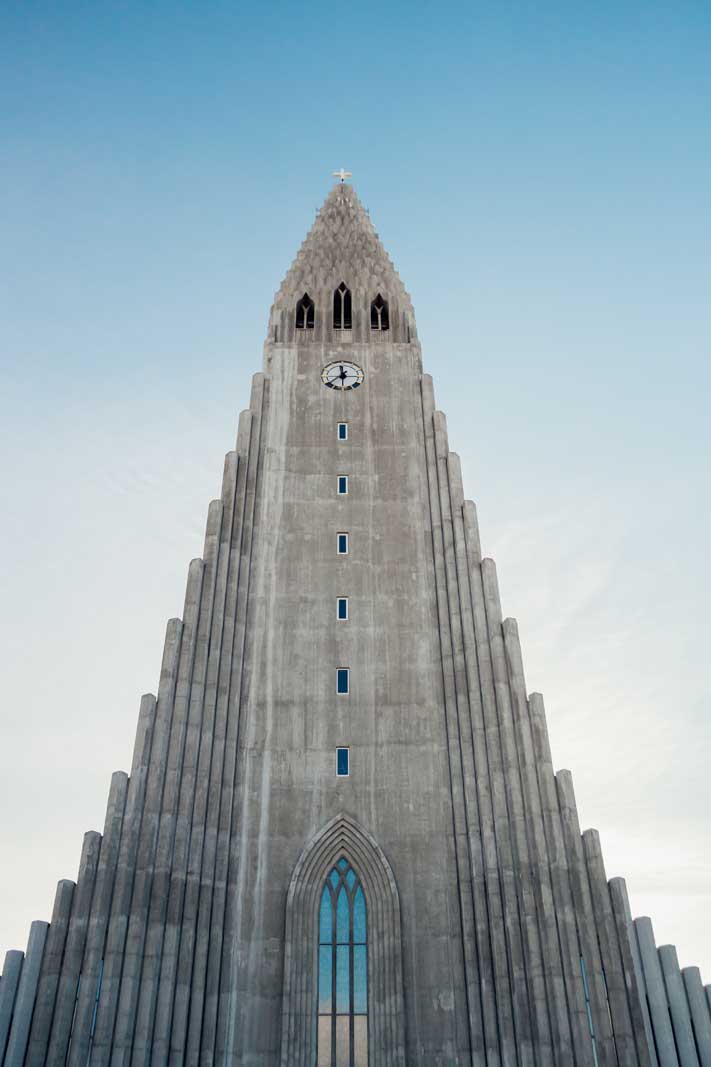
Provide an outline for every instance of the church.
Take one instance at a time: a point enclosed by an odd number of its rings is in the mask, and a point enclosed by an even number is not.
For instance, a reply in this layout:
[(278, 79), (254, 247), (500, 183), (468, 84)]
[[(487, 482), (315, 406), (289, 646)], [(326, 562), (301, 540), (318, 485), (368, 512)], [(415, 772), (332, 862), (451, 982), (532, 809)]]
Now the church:
[(481, 554), (475, 507), (464, 495), (459, 462), (422, 361), (412, 302), (343, 170), (287, 273), (270, 312), (263, 362), (224, 465), (221, 495), (208, 508), (203, 555), (189, 564), (182, 618), (168, 621), (157, 692), (141, 699), (132, 767), (111, 777), (104, 831), (85, 834), (77, 881), (59, 881), (50, 922), (33, 922), (26, 951), (8, 951), (0, 980), (0, 1062), (6, 1067), (513, 1067), (711, 1067), (711, 992), (694, 966), (680, 969), (674, 946), (656, 946), (649, 918), (632, 919), (623, 879), (607, 878), (597, 831), (581, 832), (570, 773), (553, 769), (541, 694), (527, 692), (516, 621), (503, 615), (494, 562)]

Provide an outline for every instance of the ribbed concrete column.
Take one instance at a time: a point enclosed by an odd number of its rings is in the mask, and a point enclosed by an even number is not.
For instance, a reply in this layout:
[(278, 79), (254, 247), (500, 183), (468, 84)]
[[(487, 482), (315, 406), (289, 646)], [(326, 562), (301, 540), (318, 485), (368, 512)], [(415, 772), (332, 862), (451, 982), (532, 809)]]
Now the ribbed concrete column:
[[(187, 858), (181, 920), (171, 1039), (171, 1063), (182, 1063), (190, 1014), (190, 1004), (198, 979), (193, 977), (193, 964), (198, 915), (206, 816), (213, 745), (214, 705), (207, 700), (207, 687), (210, 668), (210, 653), (215, 640), (220, 640), (216, 627), (221, 624), (224, 605), (225, 556), (228, 551), (224, 541), (224, 532), (231, 524), (231, 518), (221, 500), (222, 516), (216, 550), (211, 612), (205, 648), (199, 643), (195, 666), (195, 691), (200, 694), (201, 718), (197, 750), (191, 756), (191, 775), (194, 787), (190, 817)], [(192, 770), (193, 757), (195, 761), (194, 778)]]
[(568, 864), (571, 889), (578, 922), (581, 952), (586, 969), (597, 1051), (600, 1067), (617, 1067), (618, 1059), (611, 1025), (601, 959), (590, 887), (571, 775), (568, 770), (559, 770), (556, 775), (556, 788)]
[(88, 926), (69, 1055), (67, 1062), (68, 1067), (86, 1067), (93, 1018), (96, 1005), (97, 988), (102, 972), (102, 961), (107, 927), (109, 919), (128, 789), (128, 775), (120, 770), (112, 775), (94, 892)]
[(134, 1067), (139, 1067), (149, 1059), (164, 935), (166, 912), (170, 887), (177, 804), (184, 751), (189, 694), (195, 651), (203, 571), (203, 560), (193, 560), (190, 564), (184, 605), (182, 635), (163, 791), (142, 967), (131, 1062)]
[[(203, 553), (203, 571), (197, 636), (188, 696), (188, 715), (183, 755), (173, 847), (170, 888), (168, 899), (152, 1044), (154, 1063), (167, 1062), (173, 1019), (176, 1018), (176, 1029), (182, 1032), (187, 1023), (189, 985), (179, 993), (181, 982), (179, 958), (190, 847), (198, 762), (200, 749), (205, 679), (207, 668), (216, 576), (218, 547), (223, 517), (222, 500), (215, 500), (209, 505)], [(179, 1000), (177, 1018), (173, 1007)]]
[(236, 515), (231, 548), (230, 585), (228, 592), (228, 617), (230, 621), (232, 655), (225, 658), (218, 684), (226, 723), (226, 732), (221, 799), (217, 829), (214, 889), (209, 925), (209, 940), (203, 1013), (202, 1056), (205, 1065), (221, 1059), (218, 1049), (219, 1003), (225, 933), (227, 926), (227, 889), (235, 798), (237, 755), (241, 722), (240, 709), (252, 561), (256, 517), (258, 464), (266, 393), (262, 390), (254, 395), (260, 402), (251, 419), (238, 429), (237, 450), (241, 460), (236, 493), (241, 503), (241, 514)]
[(537, 921), (530, 882), (521, 786), (510, 705), (510, 697), (501, 629), (502, 620), (497, 578), (494, 561), (486, 558), (481, 562), (481, 577), (495, 697), (497, 723), (500, 745), (506, 813), (505, 817), (512, 845), (513, 887), (517, 903), (520, 956), (513, 983), (514, 1006), (516, 1013), (517, 1044), (522, 1064), (535, 1062), (534, 1044), (539, 1039), (550, 1057), (551, 1039), (545, 996)]
[(583, 847), (589, 878), (598, 936), (618, 1059), (621, 1067), (637, 1067), (638, 1055), (634, 1038), (618, 937), (611, 904), (598, 832), (589, 828), (582, 835)]
[(63, 880), (58, 883), (53, 910), (40, 973), (26, 1059), (26, 1067), (43, 1067), (46, 1061), (46, 1055), (65, 945), (70, 917), (75, 884), (69, 880)]
[[(514, 1001), (514, 985), (520, 997), (517, 975), (524, 982), (519, 920), (494, 687), (481, 568), (481, 551), (475, 509), (465, 503), (464, 510), (467, 561), (473, 632), (469, 639), (472, 643), (471, 664), (470, 705), (479, 806), (483, 871), (473, 871), (474, 884), (483, 876), (483, 886), (488, 912), (488, 927), (477, 930), (480, 941), (488, 938), (493, 972), (493, 1020), (497, 1023), (498, 1041), (493, 1041), (493, 1024), (488, 1022), (488, 1033), (492, 1035), (486, 1050), (492, 1064), (497, 1063), (497, 1048), (503, 1063), (516, 1062), (516, 1029), (514, 1019), (519, 1010)], [(487, 1005), (486, 1020), (491, 1017), (491, 1008)], [(528, 1015), (528, 1003), (523, 1001), (523, 1009)], [(487, 915), (482, 913), (480, 921), (486, 922)], [(428, 378), (423, 376), (423, 391)]]
[[(223, 896), (219, 900), (214, 927), (211, 923), (216, 864), (227, 859), (217, 855), (226, 737), (228, 707), (238, 717), (229, 692), (238, 620), (248, 604), (243, 604), (239, 587), (239, 568), (242, 537), (251, 535), (257, 473), (259, 430), (265, 391), (265, 379), (260, 375), (253, 377), (250, 411), (240, 415), (236, 462), (224, 473), (222, 497), (223, 518), (217, 556), (215, 593), (209, 656), (206, 664), (202, 739), (190, 838), (190, 847), (171, 1041), (172, 1055), (176, 1064), (184, 1054), (189, 1062), (212, 1063), (216, 1039), (217, 996), (219, 951), (216, 957), (215, 938), (221, 939), (224, 920)], [(209, 1005), (204, 1015), (211, 942), (212, 950)], [(233, 766), (234, 751), (228, 754), (228, 766)], [(226, 822), (233, 803), (222, 812)], [(229, 794), (232, 802), (232, 779)], [(230, 725), (236, 732), (237, 722)]]
[(554, 1059), (565, 1067), (575, 1062), (575, 1050), (581, 1043), (581, 1034), (575, 1042), (572, 1038), (555, 908), (551, 880), (547, 843), (545, 835), (530, 720), (518, 626), (515, 619), (506, 618), (502, 625), (507, 667), (510, 681), (511, 701), (524, 801), (525, 819), (529, 844), (532, 890), (538, 915), (543, 968), (550, 1020)]
[(21, 974), (24, 957), (24, 953), (19, 950), (9, 950), (5, 956), (0, 987), (0, 1064), (6, 1047), (11, 1024), (13, 1009)]
[(622, 967), (634, 1037), (640, 1067), (647, 1067), (656, 1061), (643, 984), (639, 980), (632, 943), (637, 947), (630, 920), (628, 920), (629, 908), (625, 880), (618, 877), (610, 880), (608, 884), (611, 904), (616, 927)]
[(480, 672), (484, 729), (484, 748), (487, 759), (493, 819), (493, 831), (486, 873), (490, 903), (497, 904), (500, 895), (502, 912), (501, 921), (493, 924), (490, 931), (497, 994), (496, 1003), (503, 1064), (517, 1063), (517, 1049), (522, 1041), (530, 1048), (531, 1026), (521, 932), (521, 927), (499, 726), (481, 566), (475, 563), (470, 569), (470, 579), (477, 651)]
[(472, 811), (470, 831), (470, 870), (476, 931), (476, 951), (479, 970), (479, 990), (472, 990), (470, 995), (480, 999), (483, 1027), (483, 1044), (480, 1049), (472, 1039), (472, 1057), (481, 1056), (491, 1065), (499, 1065), (500, 1058), (496, 1000), (500, 969), (503, 979), (505, 995), (509, 996), (505, 957), (502, 966), (495, 966), (491, 932), (503, 922), (500, 887), (497, 870), (496, 845), (491, 799), (491, 787), (487, 758), (481, 687), (471, 593), (470, 574), (473, 567), (478, 568), (481, 557), (476, 510), (472, 502), (464, 501), (459, 458), (450, 452), (448, 463), (454, 528), (455, 554), (463, 637), (464, 662), (468, 692), (467, 738), (471, 737), (470, 746), (473, 765)]
[(48, 922), (34, 921), (31, 925), (27, 949), (15, 998), (12, 1022), (3, 1067), (23, 1067), (41, 965), (48, 929)]
[(91, 1067), (104, 1067), (109, 1062), (124, 950), (133, 883), (136, 853), (155, 721), (156, 699), (152, 694), (145, 694), (141, 701), (137, 732), (134, 747), (122, 833), (104, 953), (101, 996), (98, 1004), (91, 1062)]
[(473, 747), (472, 704), (476, 708), (480, 697), (478, 679), (470, 668), (469, 656), (474, 652), (472, 627), (466, 635), (464, 618), (471, 608), (462, 519), (463, 495), (459, 457), (450, 452), (446, 433), (439, 439), (437, 451), (437, 469), (440, 486), (442, 515), (449, 534), (444, 538), (447, 587), (454, 655), (453, 660), (457, 704), (467, 837), (465, 855), (468, 861), (466, 911), (462, 925), (464, 940), (465, 976), (470, 1052), (472, 1058), (485, 1055), (486, 1044), (481, 991), (485, 985), (491, 991), (490, 975), (482, 972), (482, 964), (489, 954), (488, 942), (484, 946), (484, 957), (479, 953), (477, 936), (480, 924), (486, 921), (486, 902), (479, 892), (481, 881), (477, 884), (474, 873), (476, 866), (482, 867), (481, 831), (475, 757)]
[(677, 1049), (680, 1067), (699, 1067), (689, 1010), (678, 961), (676, 949), (673, 945), (659, 946), (658, 954), (664, 980)]
[(701, 1067), (711, 1067), (711, 1015), (706, 999), (698, 967), (686, 967), (681, 972), (684, 985)]
[[(643, 972), (636, 933), (634, 928), (625, 881), (621, 878), (612, 878), (609, 883), (611, 899), (620, 941), (623, 948), (623, 961), (631, 1005), (631, 1012), (635, 1026), (635, 1034), (640, 1040), (643, 1032), (646, 1040), (645, 1053), (648, 1057), (652, 1067), (658, 1067), (658, 1063), (648, 1006)], [(634, 973), (636, 993), (629, 980), (630, 967)], [(637, 1017), (641, 1010), (642, 1028)]]
[(240, 462), (237, 454), (233, 452), (227, 457), (223, 478), (222, 498), (224, 514), (219, 548), (213, 620), (213, 630), (207, 669), (203, 718), (204, 737), (211, 750), (211, 757), (205, 777), (203, 839), (199, 885), (196, 907), (192, 972), (192, 992), (190, 1002), (186, 1051), (188, 1062), (199, 1059), (202, 1048), (206, 1053), (205, 1063), (211, 1062), (214, 1045), (214, 1024), (211, 1018), (205, 1031), (204, 1011), (215, 871), (218, 827), (221, 805), (224, 801), (222, 788), (229, 699), (229, 683), (233, 644), (239, 571), (239, 549), (235, 550), (235, 541), (241, 542), (245, 498), (237, 494)]
[(654, 938), (651, 920), (645, 916), (633, 920), (638, 942), (651, 1019), (660, 1067), (679, 1067), (667, 1000), (667, 996)]
[(133, 887), (125, 945), (118, 1004), (112, 1047), (111, 1063), (117, 1067), (130, 1062), (137, 1004), (158, 832), (161, 800), (166, 768), (168, 744), (173, 711), (175, 687), (182, 637), (183, 625), (181, 619), (173, 618), (167, 624), (157, 701), (154, 733), (136, 857)]
[[(450, 773), (455, 784), (455, 845), (459, 875), (460, 914), (469, 1038), (472, 1043), (472, 1051), (479, 1052), (484, 1048), (483, 1025), (479, 992), (480, 980), (476, 946), (476, 928), (471, 869), (470, 838), (478, 829), (479, 820), (472, 743), (468, 686), (463, 641), (460, 595), (456, 565), (455, 533), (453, 524), (448, 442), (445, 416), (436, 410), (432, 415), (434, 454), (430, 451), (430, 490), (436, 493), (436, 509), (433, 514), (433, 527), (438, 525), (439, 535), (433, 538), (436, 553), (441, 555), (443, 587), (437, 591), (440, 607), (446, 614), (446, 626), (441, 632), (443, 669), (451, 674), (446, 684), (452, 687), (452, 718), (448, 722)], [(462, 995), (457, 988), (455, 998)]]
[(594, 1067), (593, 1049), (586, 1007), (585, 992), (580, 964), (581, 948), (578, 936), (575, 909), (571, 890), (567, 859), (558, 803), (542, 694), (532, 693), (529, 697), (531, 734), (541, 800), (541, 809), (546, 839), (552, 892), (561, 948), (571, 1029), (573, 1035), (575, 1063), (583, 1067)]
[(68, 1051), (89, 917), (101, 844), (101, 834), (95, 831), (85, 833), (76, 887), (73, 894), (71, 915), (65, 945), (64, 954), (48, 1048), (48, 1062), (64, 1063)]

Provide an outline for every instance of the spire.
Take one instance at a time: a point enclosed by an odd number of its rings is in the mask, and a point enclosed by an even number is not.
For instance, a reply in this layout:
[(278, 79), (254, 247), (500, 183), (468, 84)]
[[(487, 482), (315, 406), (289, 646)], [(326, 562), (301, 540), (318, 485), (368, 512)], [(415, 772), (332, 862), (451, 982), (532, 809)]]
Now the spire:
[[(270, 337), (285, 341), (293, 336), (288, 324), (289, 317), (293, 315), (296, 304), (306, 292), (316, 303), (317, 313), (329, 307), (336, 288), (343, 282), (353, 294), (355, 304), (369, 305), (379, 295), (389, 302), (391, 322), (401, 318), (404, 329), (400, 336), (391, 335), (391, 341), (415, 339), (414, 314), (410, 298), (366, 211), (352, 186), (340, 180), (333, 187), (327, 197), (276, 295), (270, 320), (271, 328)], [(323, 331), (319, 331), (317, 322), (317, 333), (321, 333), (320, 339), (328, 339)]]

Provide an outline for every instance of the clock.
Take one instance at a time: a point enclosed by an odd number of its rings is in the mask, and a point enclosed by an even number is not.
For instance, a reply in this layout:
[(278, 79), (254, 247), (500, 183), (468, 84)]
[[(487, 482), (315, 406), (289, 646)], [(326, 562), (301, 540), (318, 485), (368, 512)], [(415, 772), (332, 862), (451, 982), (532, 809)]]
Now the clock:
[(342, 361), (337, 361), (325, 366), (320, 377), (326, 386), (333, 389), (346, 390), (357, 388), (364, 381), (364, 371), (354, 363)]

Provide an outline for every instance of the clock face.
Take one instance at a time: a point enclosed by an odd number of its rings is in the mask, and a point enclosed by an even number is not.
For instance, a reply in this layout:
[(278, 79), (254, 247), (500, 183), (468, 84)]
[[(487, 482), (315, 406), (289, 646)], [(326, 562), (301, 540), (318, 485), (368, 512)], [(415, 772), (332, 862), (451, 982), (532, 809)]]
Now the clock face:
[(364, 371), (354, 363), (340, 361), (328, 364), (323, 370), (321, 377), (324, 384), (331, 389), (348, 390), (356, 388), (364, 381)]

